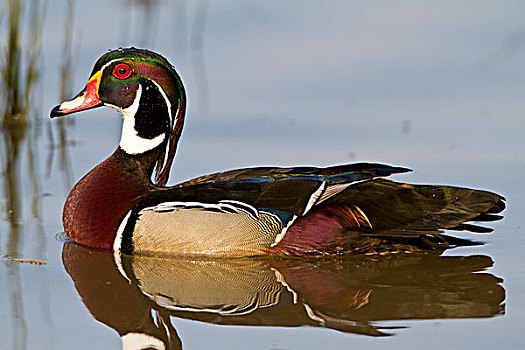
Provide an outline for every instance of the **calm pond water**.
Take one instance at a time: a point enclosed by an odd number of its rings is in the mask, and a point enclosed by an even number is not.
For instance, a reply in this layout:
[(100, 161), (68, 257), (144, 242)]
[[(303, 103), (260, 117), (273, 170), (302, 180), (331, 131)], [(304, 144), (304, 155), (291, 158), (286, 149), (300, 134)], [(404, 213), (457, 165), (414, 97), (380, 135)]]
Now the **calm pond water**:
[[(525, 4), (521, 1), (454, 2), (380, 1), (374, 3), (294, 1), (50, 1), (4, 1), (0, 15), (3, 127), (1, 133), (2, 195), (0, 202), (0, 349), (116, 349), (140, 339), (150, 341), (150, 348), (160, 348), (159, 341), (187, 349), (447, 348), (525, 348), (523, 329), (525, 322), (524, 228), (525, 124)], [(236, 259), (227, 261), (127, 257), (122, 264), (129, 281), (119, 273), (110, 254), (93, 251), (62, 241), (61, 209), (69, 191), (76, 181), (113, 151), (119, 140), (120, 118), (114, 110), (96, 109), (61, 121), (48, 119), (50, 109), (64, 97), (69, 98), (83, 87), (96, 59), (108, 49), (121, 46), (145, 47), (160, 52), (174, 64), (186, 84), (190, 107), (170, 183), (225, 169), (262, 165), (327, 165), (361, 161), (379, 162), (409, 167), (416, 171), (394, 178), (405, 182), (452, 184), (497, 191), (508, 199), (504, 220), (490, 224), (496, 230), (490, 235), (466, 233), (461, 236), (481, 241), (486, 245), (453, 249), (438, 257), (353, 257), (317, 260)], [(214, 305), (225, 305), (221, 314), (202, 311)]]

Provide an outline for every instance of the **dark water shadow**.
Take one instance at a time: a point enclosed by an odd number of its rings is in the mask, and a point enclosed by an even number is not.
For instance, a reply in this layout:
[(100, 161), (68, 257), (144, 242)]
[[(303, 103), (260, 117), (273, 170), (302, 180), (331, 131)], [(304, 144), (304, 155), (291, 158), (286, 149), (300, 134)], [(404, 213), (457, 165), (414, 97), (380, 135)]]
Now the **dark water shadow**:
[(284, 259), (220, 259), (168, 258), (137, 256), (124, 256), (115, 260), (112, 253), (96, 251), (67, 242), (63, 246), (63, 263), (86, 307), (97, 320), (117, 331), (124, 343), (133, 340), (148, 344), (153, 348), (177, 349), (182, 347), (184, 334), (178, 334), (171, 322), (172, 317), (224, 325), (295, 327), (300, 326), (324, 327), (343, 332), (374, 336), (394, 335), (393, 328), (405, 328), (402, 321), (398, 327), (384, 327), (379, 321), (391, 320), (483, 318), (504, 314), (505, 289), (501, 286), (502, 279), (484, 271), (494, 264), (489, 256), (409, 256), (351, 257), (316, 260)]

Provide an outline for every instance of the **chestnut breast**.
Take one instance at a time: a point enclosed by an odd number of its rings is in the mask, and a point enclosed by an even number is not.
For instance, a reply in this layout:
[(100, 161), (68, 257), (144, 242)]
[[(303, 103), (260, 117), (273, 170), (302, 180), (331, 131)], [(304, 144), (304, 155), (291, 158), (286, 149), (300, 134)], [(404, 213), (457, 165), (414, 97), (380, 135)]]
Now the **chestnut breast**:
[(137, 202), (140, 196), (155, 188), (149, 179), (151, 166), (147, 166), (139, 160), (134, 160), (125, 154), (119, 147), (113, 155), (93, 169), (76, 184), (68, 196), (63, 211), (63, 222), (66, 236), (79, 244), (104, 249), (112, 249), (117, 229), (125, 215)]

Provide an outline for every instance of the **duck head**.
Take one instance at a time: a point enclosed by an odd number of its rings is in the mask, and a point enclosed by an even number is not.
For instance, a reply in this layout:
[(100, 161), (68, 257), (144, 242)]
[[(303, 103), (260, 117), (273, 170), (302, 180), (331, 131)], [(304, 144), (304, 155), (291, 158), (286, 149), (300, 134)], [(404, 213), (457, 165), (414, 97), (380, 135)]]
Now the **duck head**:
[(51, 112), (51, 117), (57, 117), (101, 106), (107, 106), (119, 110), (124, 119), (121, 138), (119, 146), (123, 151), (132, 156), (142, 154), (163, 146), (157, 161), (155, 179), (156, 185), (166, 185), (171, 165), (182, 129), (184, 118), (186, 100), (184, 88), (181, 79), (171, 64), (162, 56), (150, 51), (132, 48), (109, 51), (98, 60), (95, 65), (85, 88), (76, 96), (72, 99), (54, 107)]

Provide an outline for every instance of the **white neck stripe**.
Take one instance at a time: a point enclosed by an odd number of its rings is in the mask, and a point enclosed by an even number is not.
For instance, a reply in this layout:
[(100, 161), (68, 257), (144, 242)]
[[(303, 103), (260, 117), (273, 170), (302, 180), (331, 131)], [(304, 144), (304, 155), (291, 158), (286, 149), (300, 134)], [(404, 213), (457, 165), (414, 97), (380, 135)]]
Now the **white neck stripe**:
[(160, 92), (164, 99), (167, 105), (170, 122), (171, 125), (173, 125), (173, 119), (172, 112), (171, 103), (161, 86), (155, 81), (151, 79), (149, 80), (154, 83)]
[[(161, 86), (155, 81), (153, 80), (149, 80), (153, 82), (160, 92), (164, 99), (166, 103), (168, 109), (168, 113), (170, 121), (170, 129), (172, 129), (174, 125), (174, 121), (173, 120), (171, 103)], [(163, 163), (161, 168), (160, 166), (160, 169), (164, 169), (168, 159), (169, 151), (171, 144), (168, 140), (166, 147)]]
[(139, 84), (135, 98), (131, 106), (124, 109), (108, 104), (108, 106), (118, 109), (123, 116), (123, 123), (121, 139), (119, 145), (127, 154), (139, 154), (144, 153), (153, 149), (160, 145), (164, 141), (166, 137), (165, 133), (159, 135), (152, 139), (148, 139), (140, 137), (135, 129), (135, 116), (139, 107), (142, 90), (141, 84)]

